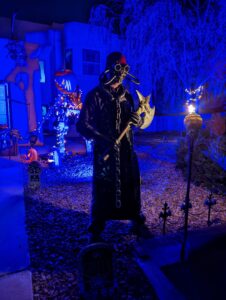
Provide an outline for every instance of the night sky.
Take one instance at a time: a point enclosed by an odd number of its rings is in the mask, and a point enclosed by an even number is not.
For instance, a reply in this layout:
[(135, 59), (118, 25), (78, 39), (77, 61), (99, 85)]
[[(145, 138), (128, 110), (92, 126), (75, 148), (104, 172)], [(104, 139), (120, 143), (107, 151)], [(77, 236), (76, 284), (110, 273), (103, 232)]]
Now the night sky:
[(50, 24), (54, 22), (59, 23), (63, 23), (73, 21), (82, 22), (86, 23), (89, 19), (90, 10), (92, 5), (96, 4), (101, 1), (93, 0), (55, 0), (20, 0), (22, 1), (14, 0), (0, 0), (0, 16), (7, 17), (11, 17), (12, 13), (16, 11), (18, 12), (17, 19), (30, 21), (39, 23)]

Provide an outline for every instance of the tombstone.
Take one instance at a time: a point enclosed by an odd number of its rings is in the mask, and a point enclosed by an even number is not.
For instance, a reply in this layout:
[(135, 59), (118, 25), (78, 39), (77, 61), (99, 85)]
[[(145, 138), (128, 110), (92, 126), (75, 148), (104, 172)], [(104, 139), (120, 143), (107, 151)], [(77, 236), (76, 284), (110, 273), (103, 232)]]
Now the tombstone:
[(29, 181), (28, 185), (30, 189), (34, 189), (34, 190), (39, 188), (40, 186), (40, 181), (41, 167), (39, 163), (40, 162), (35, 161), (31, 161), (33, 162), (29, 163), (28, 167)]
[(107, 244), (103, 243), (95, 243), (83, 248), (79, 254), (79, 281), (80, 291), (82, 299), (87, 300), (107, 300), (114, 299), (115, 282), (114, 278), (113, 263), (113, 251), (112, 247)]

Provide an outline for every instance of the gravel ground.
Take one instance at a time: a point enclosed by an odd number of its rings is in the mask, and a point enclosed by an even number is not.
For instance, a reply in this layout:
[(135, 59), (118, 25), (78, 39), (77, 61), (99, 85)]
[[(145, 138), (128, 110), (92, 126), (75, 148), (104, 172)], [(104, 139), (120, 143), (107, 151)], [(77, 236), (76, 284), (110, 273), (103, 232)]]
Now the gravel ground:
[[(91, 199), (91, 192), (92, 158), (88, 156), (75, 156), (67, 159), (59, 169), (51, 168), (44, 168), (42, 172), (42, 181), (41, 188), (34, 192), (25, 187), (26, 201), (26, 215), (31, 261), (31, 267), (33, 282), (34, 299), (80, 299), (78, 283), (77, 256), (80, 250), (88, 244), (87, 229), (89, 221), (89, 206)], [(136, 144), (136, 151), (138, 155), (141, 170), (143, 211), (147, 219), (147, 226), (154, 235), (162, 235), (163, 221), (158, 217), (166, 201), (169, 206), (173, 215), (168, 219), (166, 226), (167, 233), (181, 233), (183, 226), (183, 212), (180, 207), (185, 198), (186, 183), (179, 170), (175, 170), (175, 140), (161, 141), (163, 140), (154, 141), (146, 137), (144, 141), (138, 137)], [(137, 265), (133, 255), (133, 248), (137, 238), (129, 233), (129, 225), (127, 221), (109, 221), (103, 234), (103, 239), (114, 247), (116, 279), (118, 285), (117, 294), (117, 299), (128, 299), (132, 300), (139, 299), (156, 299), (154, 291), (144, 275)], [(204, 187), (191, 185), (190, 196), (192, 206), (189, 217), (189, 229), (193, 230), (207, 226), (207, 209), (203, 204), (210, 192)], [(226, 221), (226, 198), (219, 195), (213, 195), (218, 204), (212, 209), (211, 218), (213, 225)]]

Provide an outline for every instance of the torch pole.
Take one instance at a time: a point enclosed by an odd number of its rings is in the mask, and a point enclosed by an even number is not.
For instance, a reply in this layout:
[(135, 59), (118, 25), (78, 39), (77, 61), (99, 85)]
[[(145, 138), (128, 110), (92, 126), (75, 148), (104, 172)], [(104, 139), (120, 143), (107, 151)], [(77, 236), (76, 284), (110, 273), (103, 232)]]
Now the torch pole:
[(184, 217), (184, 233), (181, 251), (181, 259), (182, 263), (185, 260), (187, 244), (188, 234), (188, 224), (189, 210), (192, 206), (191, 207), (190, 196), (190, 189), (192, 170), (192, 162), (194, 146), (194, 141), (198, 134), (198, 132), (202, 125), (202, 119), (200, 115), (195, 113), (191, 113), (186, 116), (184, 120), (184, 125), (185, 123), (187, 133), (188, 149), (188, 155), (187, 176), (187, 186), (185, 200), (182, 206), (183, 207), (185, 216)]
[(184, 233), (181, 251), (181, 260), (184, 261), (185, 259), (186, 250), (188, 234), (188, 225), (189, 209), (191, 208), (190, 195), (191, 173), (192, 175), (192, 160), (194, 145), (194, 134), (193, 136), (190, 132), (187, 137), (188, 143), (188, 161), (187, 180), (187, 186), (185, 199), (184, 206), (184, 215), (185, 213), (184, 220)]

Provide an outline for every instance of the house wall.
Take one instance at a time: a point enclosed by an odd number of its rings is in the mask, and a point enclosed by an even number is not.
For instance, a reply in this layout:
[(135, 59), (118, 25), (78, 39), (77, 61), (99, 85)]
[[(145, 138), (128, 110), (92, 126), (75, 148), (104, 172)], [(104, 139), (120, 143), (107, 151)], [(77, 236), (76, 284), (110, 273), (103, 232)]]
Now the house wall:
[(7, 84), (7, 91), (6, 96), (9, 100), (10, 110), (11, 108), (10, 117), (11, 121), (9, 125), (13, 128), (18, 129), (23, 136), (26, 136), (29, 130), (29, 123), (28, 121), (30, 117), (29, 106), (28, 102), (26, 99), (25, 91), (28, 86), (28, 78), (24, 73), (22, 69), (16, 68), (15, 63), (9, 56), (6, 46), (8, 42), (8, 39), (0, 38), (0, 82)]
[(83, 97), (85, 97), (86, 93), (96, 85), (98, 84), (99, 74), (92, 75), (84, 74), (83, 69), (83, 49), (95, 50), (100, 52), (100, 72), (103, 72), (105, 68), (105, 62), (107, 54), (113, 51), (120, 51), (121, 43), (117, 35), (110, 33), (107, 29), (100, 27), (92, 25), (74, 22), (65, 24), (64, 29), (64, 50), (72, 49), (73, 56), (72, 61), (73, 67), (73, 71), (75, 74), (78, 82), (83, 92)]

